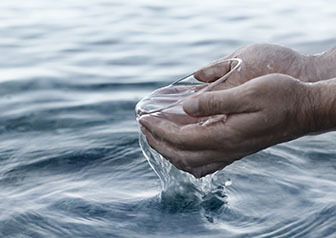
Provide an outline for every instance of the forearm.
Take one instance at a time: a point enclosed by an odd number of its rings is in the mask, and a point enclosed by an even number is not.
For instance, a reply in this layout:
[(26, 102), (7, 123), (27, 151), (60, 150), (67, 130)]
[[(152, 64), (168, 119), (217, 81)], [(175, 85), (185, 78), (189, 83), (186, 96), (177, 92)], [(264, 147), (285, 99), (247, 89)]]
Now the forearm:
[(307, 81), (313, 82), (330, 79), (336, 77), (336, 48), (327, 51), (321, 54), (315, 55), (307, 56), (307, 60), (309, 61), (308, 68), (304, 70), (310, 73), (308, 73)]
[(309, 84), (310, 89), (312, 93), (311, 94), (312, 114), (313, 124), (313, 128), (312, 132), (320, 132), (331, 131), (336, 129), (336, 78), (331, 79), (319, 81), (319, 82)]

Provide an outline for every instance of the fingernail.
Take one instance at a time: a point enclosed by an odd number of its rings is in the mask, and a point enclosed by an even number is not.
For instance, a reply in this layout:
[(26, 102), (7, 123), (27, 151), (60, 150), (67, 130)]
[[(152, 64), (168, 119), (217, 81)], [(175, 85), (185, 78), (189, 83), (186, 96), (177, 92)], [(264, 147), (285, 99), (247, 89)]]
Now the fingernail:
[(189, 99), (188, 99), (184, 102), (183, 107), (183, 108), (188, 114), (195, 115), (195, 116), (199, 115), (199, 102), (198, 98), (191, 98)]
[(144, 126), (146, 126), (147, 123), (148, 125), (149, 116), (147, 115), (143, 115), (145, 116), (141, 116), (139, 119), (139, 123)]
[(142, 127), (144, 123), (144, 121), (143, 116), (142, 118), (141, 116), (138, 120), (138, 122), (139, 122)]
[(140, 124), (140, 130), (144, 133), (146, 129), (143, 125)]

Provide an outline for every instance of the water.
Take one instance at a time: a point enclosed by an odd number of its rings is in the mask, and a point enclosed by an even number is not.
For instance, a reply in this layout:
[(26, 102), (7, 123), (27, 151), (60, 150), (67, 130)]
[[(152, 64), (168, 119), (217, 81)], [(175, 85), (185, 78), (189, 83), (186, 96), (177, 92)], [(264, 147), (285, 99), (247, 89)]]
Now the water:
[(335, 46), (335, 1), (289, 1), (273, 2), (260, 0), (248, 1), (172, 1), (136, 0), (132, 1), (30, 0), (0, 0), (0, 142), (0, 237), (206, 237), (336, 237), (336, 133), (330, 133), (301, 139), (273, 147), (234, 163), (217, 175), (231, 180), (233, 184), (224, 188), (219, 200), (204, 197), (201, 203), (186, 200), (184, 196), (177, 196), (174, 192), (161, 194), (160, 181), (145, 159), (138, 144), (138, 133), (133, 109), (140, 99), (155, 89), (163, 86), (213, 60), (223, 56), (243, 45), (262, 42), (279, 43), (304, 53), (316, 53)]

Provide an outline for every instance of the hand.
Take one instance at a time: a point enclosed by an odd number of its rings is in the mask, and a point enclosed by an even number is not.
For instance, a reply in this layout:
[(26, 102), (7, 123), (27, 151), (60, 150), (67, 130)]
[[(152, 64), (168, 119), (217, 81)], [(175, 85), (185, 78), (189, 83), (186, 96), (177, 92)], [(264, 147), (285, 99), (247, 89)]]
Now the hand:
[(316, 75), (315, 64), (316, 59), (312, 56), (304, 56), (288, 48), (276, 45), (266, 44), (257, 44), (253, 45), (247, 46), (241, 48), (224, 58), (216, 61), (198, 71), (194, 75), (199, 81), (210, 82), (215, 81), (227, 73), (232, 68), (234, 63), (220, 62), (226, 59), (235, 58), (240, 58), (243, 62), (240, 72), (235, 72), (222, 86), (217, 89), (231, 88), (240, 85), (253, 78), (272, 73), (277, 73), (286, 74), (306, 82), (309, 81), (313, 81), (317, 79)]
[(187, 99), (183, 105), (185, 112), (194, 117), (200, 117), (224, 114), (228, 116), (225, 122), (217, 122), (208, 126), (202, 126), (198, 124), (192, 124), (181, 126), (171, 121), (149, 115), (141, 117), (139, 121), (150, 145), (178, 168), (192, 174), (196, 177), (201, 177), (221, 169), (234, 161), (273, 145), (299, 137), (313, 130), (314, 125), (312, 117), (311, 96), (310, 86), (290, 76), (278, 74), (270, 74), (252, 80), (234, 88), (212, 92), (207, 92), (196, 97)]

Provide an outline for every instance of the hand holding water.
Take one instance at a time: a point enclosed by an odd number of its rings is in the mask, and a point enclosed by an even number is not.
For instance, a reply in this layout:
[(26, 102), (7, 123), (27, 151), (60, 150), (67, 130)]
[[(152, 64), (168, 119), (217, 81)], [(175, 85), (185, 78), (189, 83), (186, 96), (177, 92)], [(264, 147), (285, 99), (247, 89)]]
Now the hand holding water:
[[(256, 68), (249, 62), (255, 60), (255, 65), (263, 60), (245, 58), (241, 72), (233, 74), (216, 92), (209, 92), (189, 98), (184, 102), (183, 107), (186, 113), (195, 118), (223, 114), (228, 115), (226, 122), (221, 121), (205, 126), (194, 124), (177, 125), (172, 118), (168, 120), (151, 116), (145, 116), (140, 119), (140, 123), (150, 145), (178, 168), (192, 174), (196, 177), (201, 177), (223, 168), (234, 161), (278, 143), (288, 141), (312, 132), (319, 132), (329, 130), (336, 127), (336, 100), (335, 96), (336, 84), (336, 79), (327, 80), (315, 83), (304, 83), (308, 81), (316, 81), (334, 76), (335, 54), (326, 61), (325, 54), (320, 56), (312, 56), (293, 67), (293, 62), (300, 61), (301, 56), (295, 56), (293, 61), (285, 67), (288, 57), (276, 63), (277, 71), (286, 70), (289, 75), (275, 74), (269, 74), (270, 67)], [(197, 72), (195, 76), (199, 79), (205, 81), (211, 81), (216, 80), (226, 73), (226, 64), (221, 67), (215, 67), (209, 66)], [(250, 78), (260, 74), (268, 74), (251, 80)], [(244, 54), (239, 53), (240, 57), (244, 58)], [(301, 81), (292, 77), (293, 76), (299, 77)], [(276, 58), (271, 62), (277, 62)]]
[(185, 112), (194, 117), (211, 116), (221, 114), (228, 115), (226, 122), (218, 122), (205, 127), (197, 124), (190, 124), (182, 127), (169, 120), (165, 120), (150, 116), (140, 118), (140, 123), (144, 126), (143, 130), (150, 145), (178, 168), (191, 173), (198, 178), (222, 168), (236, 160), (270, 146), (305, 134), (313, 120), (307, 120), (307, 115), (310, 110), (309, 91), (306, 85), (290, 76), (275, 74), (271, 74), (252, 80), (245, 84), (231, 89), (205, 93), (195, 98), (191, 97), (183, 103)]

